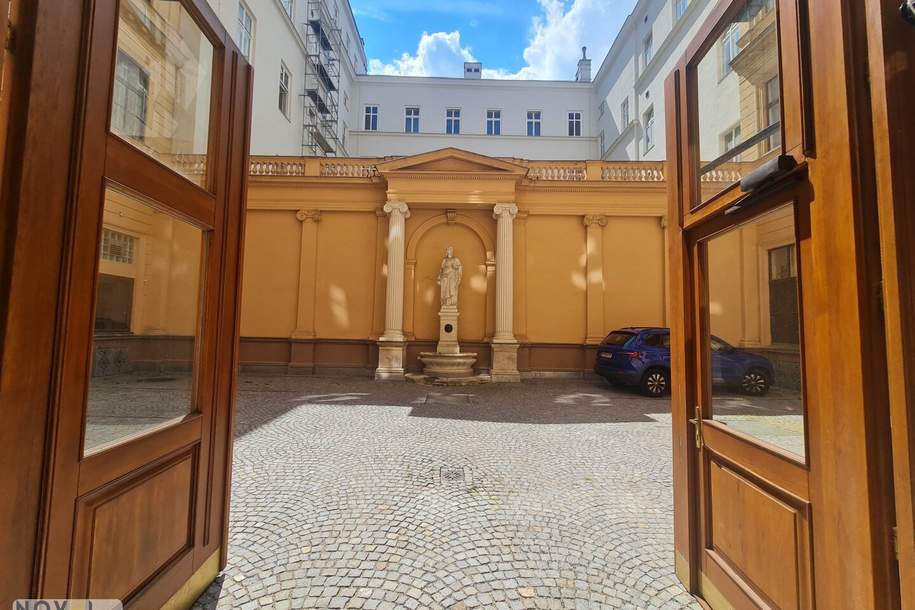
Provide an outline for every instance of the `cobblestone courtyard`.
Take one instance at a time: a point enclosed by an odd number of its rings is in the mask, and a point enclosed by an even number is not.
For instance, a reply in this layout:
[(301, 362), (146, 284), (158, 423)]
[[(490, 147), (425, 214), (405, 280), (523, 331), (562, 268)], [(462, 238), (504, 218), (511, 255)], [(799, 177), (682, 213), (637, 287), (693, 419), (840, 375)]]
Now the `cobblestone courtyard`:
[(198, 601), (197, 608), (646, 608), (698, 608), (673, 576), (669, 401), (643, 398), (633, 391), (613, 389), (601, 381), (533, 381), (522, 384), (442, 388), (348, 378), (241, 377), (239, 389), (228, 568)]

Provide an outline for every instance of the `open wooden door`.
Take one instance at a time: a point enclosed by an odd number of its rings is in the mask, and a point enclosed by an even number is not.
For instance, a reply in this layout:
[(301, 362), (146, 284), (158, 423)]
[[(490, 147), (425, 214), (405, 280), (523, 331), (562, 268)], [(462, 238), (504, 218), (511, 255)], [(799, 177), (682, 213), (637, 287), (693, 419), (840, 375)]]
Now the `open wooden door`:
[(674, 445), (675, 519), (678, 576), (714, 610), (733, 608), (895, 608), (901, 603), (892, 537), (894, 519), (886, 354), (879, 295), (881, 273), (866, 70), (867, 53), (861, 4), (843, 0), (721, 0), (666, 85), (670, 216), (677, 224), (670, 233)]
[[(36, 540), (28, 571), (12, 565), (0, 591), (3, 599), (35, 597), (119, 599), (131, 608), (158, 608), (170, 601), (183, 606), (202, 590), (224, 564), (229, 481), (250, 105), (251, 69), (204, 0), (88, 0), (82, 3), (38, 0), (30, 6), (34, 37), (21, 51), (35, 69), (57, 63), (61, 90), (43, 99), (35, 70), (23, 84), (31, 91), (23, 111), (29, 122), (51, 114), (63, 129), (28, 132), (17, 148), (25, 167), (18, 198), (4, 201), (11, 220), (3, 268), (12, 278), (3, 297), (10, 307), (4, 330), (2, 388), (5, 428), (12, 423), (20, 435), (3, 438), (34, 464), (3, 481), (22, 491), (23, 506), (0, 505), (2, 517), (25, 518), (22, 538)], [(40, 184), (40, 164), (45, 163), (46, 185)]]

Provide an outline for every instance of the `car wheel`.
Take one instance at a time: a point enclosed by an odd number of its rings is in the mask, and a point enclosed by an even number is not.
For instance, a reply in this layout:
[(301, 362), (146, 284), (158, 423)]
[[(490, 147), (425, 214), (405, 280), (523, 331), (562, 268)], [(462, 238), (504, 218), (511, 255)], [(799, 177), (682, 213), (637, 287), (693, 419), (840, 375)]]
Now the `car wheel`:
[(648, 371), (643, 377), (641, 383), (641, 389), (643, 394), (652, 397), (662, 397), (668, 392), (670, 384), (670, 377), (668, 372), (662, 369), (656, 368)]
[(755, 396), (761, 396), (766, 394), (770, 388), (770, 383), (768, 375), (765, 372), (758, 369), (750, 369), (745, 373), (740, 382), (740, 390), (745, 394)]

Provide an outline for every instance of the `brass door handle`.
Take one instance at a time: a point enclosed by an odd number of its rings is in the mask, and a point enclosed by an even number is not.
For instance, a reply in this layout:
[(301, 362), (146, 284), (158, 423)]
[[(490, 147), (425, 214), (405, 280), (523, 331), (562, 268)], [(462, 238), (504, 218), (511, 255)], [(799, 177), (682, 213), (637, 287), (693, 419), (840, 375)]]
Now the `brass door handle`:
[(904, 0), (900, 7), (901, 17), (910, 24), (915, 26), (915, 0)]

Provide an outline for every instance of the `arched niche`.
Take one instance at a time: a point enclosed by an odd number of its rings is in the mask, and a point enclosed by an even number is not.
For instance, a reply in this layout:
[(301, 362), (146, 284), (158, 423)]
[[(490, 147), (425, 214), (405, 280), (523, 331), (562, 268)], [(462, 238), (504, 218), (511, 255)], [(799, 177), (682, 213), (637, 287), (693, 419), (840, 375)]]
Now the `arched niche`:
[(485, 341), (492, 337), (494, 310), (495, 253), (493, 238), (481, 224), (469, 216), (448, 211), (427, 220), (414, 231), (407, 244), (406, 255), (404, 332), (409, 339), (433, 341), (438, 339), (439, 289), (435, 281), (447, 246), (454, 246), (455, 254), (462, 261), (464, 272), (459, 298), (459, 341)]

